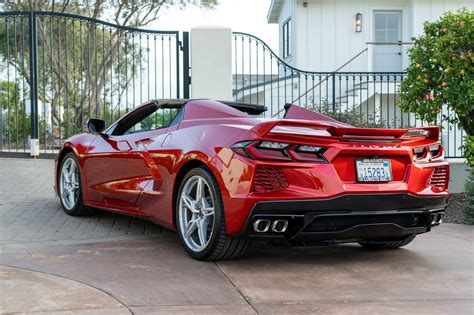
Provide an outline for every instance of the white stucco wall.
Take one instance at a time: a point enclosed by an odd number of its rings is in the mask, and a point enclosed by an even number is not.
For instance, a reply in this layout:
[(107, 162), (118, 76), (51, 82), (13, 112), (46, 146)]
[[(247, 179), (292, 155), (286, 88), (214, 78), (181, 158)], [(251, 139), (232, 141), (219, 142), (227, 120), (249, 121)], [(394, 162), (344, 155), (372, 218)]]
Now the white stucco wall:
[(190, 51), (191, 67), (192, 71), (191, 76), (191, 94), (192, 98), (207, 98), (221, 100), (232, 100), (232, 33), (230, 28), (215, 26), (201, 26), (191, 29), (191, 42)]
[[(280, 53), (282, 49), (282, 39), (281, 31), (283, 23), (291, 15), (293, 22), (293, 55), (289, 60), (291, 64), (298, 68), (315, 71), (333, 71), (342, 65), (364, 49), (371, 46), (366, 43), (374, 40), (373, 24), (373, 16), (375, 10), (394, 10), (402, 12), (402, 41), (410, 42), (412, 36), (420, 34), (424, 21), (438, 19), (445, 11), (458, 9), (464, 6), (474, 10), (474, 1), (468, 0), (393, 0), (389, 1), (373, 0), (286, 0), (282, 7), (278, 21), (280, 28)], [(365, 53), (340, 71), (371, 71), (371, 65), (368, 60), (370, 55), (370, 51)], [(356, 33), (354, 24), (355, 16), (358, 12), (362, 13), (362, 32)], [(402, 67), (408, 66), (408, 59), (404, 55)], [(403, 47), (403, 54), (405, 55), (409, 45)], [(307, 3), (305, 8), (303, 3)]]

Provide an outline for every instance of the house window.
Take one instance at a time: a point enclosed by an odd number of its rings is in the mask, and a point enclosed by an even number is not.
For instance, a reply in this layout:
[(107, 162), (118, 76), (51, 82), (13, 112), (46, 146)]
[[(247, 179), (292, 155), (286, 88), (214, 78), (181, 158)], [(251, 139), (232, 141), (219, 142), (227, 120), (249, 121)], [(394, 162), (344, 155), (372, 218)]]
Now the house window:
[(283, 58), (287, 58), (292, 55), (291, 54), (291, 47), (292, 43), (291, 42), (292, 38), (291, 19), (289, 19), (284, 22), (283, 27)]
[(395, 43), (401, 40), (401, 11), (374, 11), (374, 38), (375, 42), (382, 43)]

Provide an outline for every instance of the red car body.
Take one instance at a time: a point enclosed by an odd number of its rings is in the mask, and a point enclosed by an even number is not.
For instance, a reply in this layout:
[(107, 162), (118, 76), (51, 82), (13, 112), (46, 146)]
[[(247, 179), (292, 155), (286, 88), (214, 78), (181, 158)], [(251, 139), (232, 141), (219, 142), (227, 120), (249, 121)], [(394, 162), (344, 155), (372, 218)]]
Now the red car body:
[[(180, 181), (189, 169), (204, 164), (214, 175), (220, 190), (224, 206), (227, 235), (238, 237), (285, 237), (304, 244), (306, 238), (321, 241), (351, 240), (372, 237), (389, 237), (427, 232), (440, 221), (448, 198), (449, 165), (444, 159), (443, 149), (440, 145), (438, 126), (410, 129), (390, 129), (356, 128), (294, 105), (287, 107), (285, 119), (264, 119), (253, 117), (226, 104), (210, 100), (191, 100), (176, 103), (180, 110), (179, 118), (166, 128), (123, 135), (113, 135), (114, 124), (102, 134), (87, 133), (73, 136), (65, 142), (56, 159), (56, 177), (62, 157), (72, 151), (79, 159), (84, 205), (145, 217), (172, 230), (176, 230), (175, 213), (176, 196)], [(356, 161), (362, 159), (382, 159), (390, 162), (392, 177), (390, 181), (378, 182), (362, 182), (357, 179)], [(282, 216), (290, 220), (286, 236), (257, 233), (251, 226), (255, 218), (272, 218)], [(262, 141), (284, 143), (290, 145), (282, 151), (258, 147)], [(322, 224), (307, 231), (303, 228), (308, 224), (308, 216), (318, 216)], [(298, 151), (304, 145), (323, 148), (316, 154)], [(135, 114), (154, 102), (147, 102), (122, 118)]]

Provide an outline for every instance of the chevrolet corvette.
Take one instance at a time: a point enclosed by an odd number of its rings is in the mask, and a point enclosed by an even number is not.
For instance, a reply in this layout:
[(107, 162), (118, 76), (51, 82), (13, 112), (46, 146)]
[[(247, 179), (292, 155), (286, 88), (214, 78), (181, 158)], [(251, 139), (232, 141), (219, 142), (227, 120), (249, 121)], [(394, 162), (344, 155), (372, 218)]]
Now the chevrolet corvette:
[(337, 121), (329, 117), (295, 105), (285, 104), (285, 116), (281, 119), (267, 119), (258, 117), (266, 110), (264, 106), (199, 99), (191, 100), (151, 100), (129, 112), (106, 129), (104, 120), (92, 119), (88, 121), (88, 133), (74, 135), (64, 143), (55, 160), (55, 189), (63, 209), (69, 216), (91, 215), (97, 208), (146, 218), (176, 232), (184, 248), (191, 257), (201, 260), (235, 259), (244, 253), (253, 239), (284, 243), (296, 248), (353, 242), (370, 249), (394, 249), (408, 244), (419, 234), (427, 232), (441, 223), (448, 198), (449, 165), (444, 159), (443, 147), (440, 143), (440, 130), (437, 126), (402, 129), (357, 128)]

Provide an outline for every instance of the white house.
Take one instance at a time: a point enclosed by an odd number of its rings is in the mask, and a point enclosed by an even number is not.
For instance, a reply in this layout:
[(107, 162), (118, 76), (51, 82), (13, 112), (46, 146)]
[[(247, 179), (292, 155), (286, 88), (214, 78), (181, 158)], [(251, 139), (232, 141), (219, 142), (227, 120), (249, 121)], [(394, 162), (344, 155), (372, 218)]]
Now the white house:
[[(232, 76), (209, 76), (205, 81), (210, 91), (232, 88), (231, 95), (225, 96), (236, 101), (267, 106), (266, 117), (280, 117), (284, 115), (284, 104), (293, 103), (319, 111), (338, 112), (350, 118), (365, 118), (357, 121), (359, 125), (374, 125), (392, 128), (423, 126), (427, 123), (415, 119), (414, 114), (403, 113), (396, 105), (400, 83), (405, 74), (404, 70), (409, 61), (406, 53), (412, 37), (421, 33), (424, 20), (436, 20), (443, 12), (464, 7), (473, 9), (474, 4), (464, 0), (395, 0), (391, 2), (384, 0), (272, 0), (268, 16), (269, 23), (279, 23), (280, 33), (280, 44), (276, 52), (261, 39), (251, 34), (228, 31), (227, 40), (216, 43), (212, 36), (202, 36), (203, 40), (191, 45), (191, 56), (197, 44), (204, 45), (206, 54), (212, 50), (213, 56), (219, 53), (226, 69), (231, 69)], [(464, 132), (444, 123), (441, 138), (447, 158), (451, 161), (452, 180), (450, 190), (454, 192), (462, 191), (464, 182), (468, 174), (460, 147)], [(191, 67), (194, 82), (197, 78), (195, 63), (203, 58), (195, 58)], [(192, 96), (201, 95), (197, 92), (192, 85)], [(213, 65), (206, 65), (203, 69), (207, 71)]]
[(408, 64), (407, 50), (410, 46), (411, 39), (422, 32), (424, 22), (438, 19), (444, 12), (463, 8), (474, 9), (474, 1), (470, 0), (317, 0), (272, 0), (270, 6), (267, 17), (268, 23), (278, 23), (280, 31), (279, 55), (289, 64), (300, 69), (315, 71), (403, 71)]
[[(402, 112), (396, 105), (397, 94), (402, 76), (386, 74), (395, 72), (402, 73), (409, 63), (407, 52), (412, 43), (412, 38), (422, 33), (424, 22), (438, 19), (445, 12), (463, 8), (474, 9), (474, 1), (469, 0), (282, 0), (272, 0), (267, 17), (268, 23), (279, 23), (279, 57), (291, 67), (306, 71), (304, 75), (300, 73), (296, 76), (286, 70), (284, 75), (280, 64), (278, 74), (281, 82), (267, 82), (261, 88), (248, 86), (238, 99), (263, 100), (270, 108), (271, 113), (281, 113), (281, 104), (295, 100), (299, 105), (316, 107), (324, 104), (341, 111), (354, 109), (375, 123), (395, 127), (421, 126), (423, 122), (416, 120), (414, 116)], [(456, 127), (443, 123), (442, 141), (447, 149), (448, 156), (458, 157), (462, 155), (459, 147), (462, 142), (463, 132)], [(334, 77), (313, 75), (307, 76), (307, 71), (337, 73)], [(358, 72), (359, 74), (342, 75), (348, 72)], [(289, 75), (291, 79), (281, 80)]]

